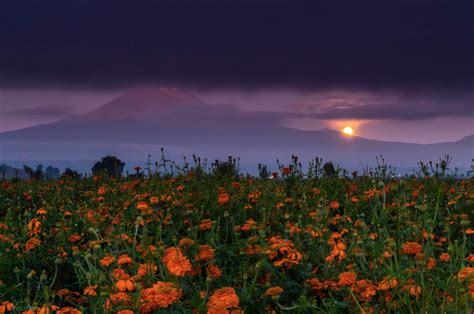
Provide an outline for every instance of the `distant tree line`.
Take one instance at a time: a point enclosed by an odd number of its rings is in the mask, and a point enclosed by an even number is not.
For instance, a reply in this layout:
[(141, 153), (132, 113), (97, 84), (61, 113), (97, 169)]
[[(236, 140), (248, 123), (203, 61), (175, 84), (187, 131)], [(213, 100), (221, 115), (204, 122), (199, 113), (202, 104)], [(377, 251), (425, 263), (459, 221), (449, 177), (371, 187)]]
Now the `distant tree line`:
[[(126, 173), (128, 177), (142, 178), (148, 171), (148, 176), (161, 175), (170, 176), (192, 172), (196, 175), (201, 176), (209, 175), (224, 178), (236, 178), (242, 176), (239, 167), (240, 160), (229, 156), (228, 160), (224, 161), (216, 160), (212, 163), (210, 168), (207, 167), (207, 160), (202, 161), (199, 157), (193, 156), (194, 166), (190, 165), (184, 156), (184, 165), (179, 165), (165, 157), (163, 152), (162, 160), (155, 162), (156, 170), (152, 171), (151, 167), (152, 163), (148, 161), (146, 169), (139, 167), (134, 167), (136, 173), (132, 174)], [(321, 158), (316, 158), (310, 161), (308, 169), (304, 172), (302, 165), (297, 156), (293, 155), (291, 163), (285, 166), (276, 159), (279, 172), (269, 172), (266, 165), (258, 164), (258, 177), (263, 179), (281, 176), (285, 178), (305, 177), (310, 179), (348, 177), (350, 172), (329, 161), (324, 163)], [(0, 179), (26, 179), (43, 180), (65, 178), (80, 178), (81, 174), (71, 168), (67, 168), (61, 173), (59, 168), (51, 166), (44, 167), (40, 163), (35, 169), (26, 165), (21, 168), (12, 167), (5, 164), (0, 164)], [(459, 176), (457, 167), (450, 175), (448, 172), (452, 157), (445, 156), (437, 162), (419, 163), (419, 171), (411, 175), (420, 177), (434, 176), (442, 178), (448, 176), (455, 177)], [(102, 158), (93, 165), (91, 171), (93, 176), (119, 177), (123, 174), (125, 163), (115, 156), (108, 155)], [(396, 172), (395, 168), (386, 164), (383, 156), (378, 156), (376, 168), (363, 167), (362, 176), (389, 178), (401, 177)], [(474, 158), (471, 170), (467, 172), (468, 177), (474, 175)], [(351, 175), (355, 178), (359, 174), (355, 170)]]
[(39, 180), (58, 179), (64, 176), (80, 177), (79, 173), (67, 167), (64, 172), (61, 173), (60, 169), (56, 167), (49, 165), (45, 168), (41, 163), (35, 169), (29, 166), (25, 165), (21, 168), (12, 167), (6, 164), (0, 164), (0, 175), (1, 179), (32, 179)]

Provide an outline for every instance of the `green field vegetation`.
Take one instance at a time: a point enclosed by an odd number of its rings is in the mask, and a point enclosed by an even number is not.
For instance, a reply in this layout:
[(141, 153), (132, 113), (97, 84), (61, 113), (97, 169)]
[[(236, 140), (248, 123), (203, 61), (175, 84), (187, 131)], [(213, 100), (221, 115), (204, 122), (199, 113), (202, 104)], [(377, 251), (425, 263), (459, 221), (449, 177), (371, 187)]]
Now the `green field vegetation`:
[(138, 168), (136, 174), (128, 176), (97, 175), (83, 178), (64, 176), (57, 180), (45, 179), (0, 181), (0, 313), (156, 313), (161, 312), (188, 313), (363, 313), (470, 313), (474, 299), (474, 232), (472, 223), (474, 203), (474, 180), (449, 178), (441, 173), (425, 173), (418, 177), (394, 179), (382, 172), (360, 175), (342, 175), (330, 167), (303, 177), (297, 166), (283, 167), (270, 178), (238, 175), (231, 163), (221, 163), (208, 172), (196, 167), (175, 174), (149, 173)]

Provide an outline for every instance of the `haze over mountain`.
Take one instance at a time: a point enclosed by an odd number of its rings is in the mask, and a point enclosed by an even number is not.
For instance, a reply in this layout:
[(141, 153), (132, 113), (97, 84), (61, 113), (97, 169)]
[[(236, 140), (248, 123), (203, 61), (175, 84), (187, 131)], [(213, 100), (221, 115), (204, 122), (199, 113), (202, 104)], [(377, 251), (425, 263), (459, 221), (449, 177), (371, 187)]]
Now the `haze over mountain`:
[(209, 158), (223, 158), (229, 155), (239, 156), (248, 163), (265, 162), (295, 154), (307, 159), (318, 156), (328, 160), (333, 160), (343, 165), (355, 165), (373, 162), (377, 156), (382, 154), (389, 163), (399, 166), (414, 166), (419, 161), (436, 160), (446, 154), (452, 155), (454, 165), (468, 167), (474, 154), (474, 135), (467, 136), (458, 141), (433, 144), (417, 144), (379, 141), (353, 136), (344, 136), (338, 131), (327, 129), (315, 131), (305, 131), (282, 126), (284, 115), (277, 112), (247, 111), (238, 108), (208, 104), (190, 93), (176, 88), (164, 87), (145, 87), (131, 89), (97, 109), (82, 115), (74, 116), (55, 122), (8, 132), (0, 133), (0, 160), (59, 160), (96, 159), (106, 154), (115, 154), (126, 160), (145, 160), (148, 154), (157, 155), (161, 147), (165, 147), (171, 158), (196, 153)]

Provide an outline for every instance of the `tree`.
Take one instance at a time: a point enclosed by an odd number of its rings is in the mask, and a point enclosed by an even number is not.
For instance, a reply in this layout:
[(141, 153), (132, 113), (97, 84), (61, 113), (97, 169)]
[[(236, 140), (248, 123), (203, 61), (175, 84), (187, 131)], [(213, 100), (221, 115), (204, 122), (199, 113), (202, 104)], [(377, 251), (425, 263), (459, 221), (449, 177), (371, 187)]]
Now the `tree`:
[(55, 179), (59, 178), (60, 174), (60, 170), (57, 168), (52, 166), (48, 166), (45, 171), (45, 177), (48, 178)]
[(105, 174), (111, 177), (115, 176), (119, 176), (122, 174), (125, 164), (125, 163), (121, 161), (121, 160), (114, 156), (106, 156), (101, 159), (101, 161), (96, 162), (92, 169), (91, 168), (93, 175)]
[(43, 170), (43, 165), (39, 164), (34, 172), (34, 174), (33, 175), (36, 180), (42, 180), (44, 175)]
[(72, 168), (67, 167), (63, 173), (62, 172), (61, 178), (63, 178), (67, 177), (73, 179), (81, 178), (79, 177), (81, 176), (77, 171), (70, 169)]
[(34, 177), (34, 172), (33, 168), (30, 167), (26, 165), (24, 165), (23, 168), (26, 175), (31, 179)]

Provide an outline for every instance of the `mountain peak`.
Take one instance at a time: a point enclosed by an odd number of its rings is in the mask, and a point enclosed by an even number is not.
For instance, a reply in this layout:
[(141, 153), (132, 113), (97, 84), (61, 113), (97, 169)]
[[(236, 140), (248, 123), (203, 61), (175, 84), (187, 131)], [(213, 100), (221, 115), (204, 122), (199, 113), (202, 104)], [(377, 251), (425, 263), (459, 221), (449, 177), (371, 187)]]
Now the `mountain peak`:
[(190, 93), (174, 87), (162, 86), (144, 86), (142, 87), (137, 87), (126, 90), (122, 95), (114, 99), (108, 103), (94, 111), (89, 113), (88, 116), (127, 117), (126, 115), (155, 113), (172, 109), (178, 107), (187, 107), (191, 108), (204, 105), (205, 103)]
[(123, 94), (111, 102), (118, 102), (123, 103), (130, 102), (134, 105), (159, 105), (182, 104), (202, 104), (203, 102), (190, 93), (174, 87), (170, 87), (162, 86), (158, 87), (150, 86), (146, 86), (142, 87), (136, 87), (128, 90)]

